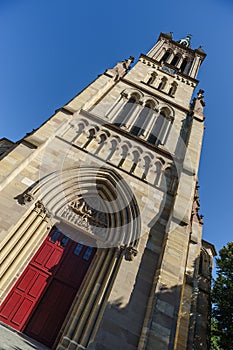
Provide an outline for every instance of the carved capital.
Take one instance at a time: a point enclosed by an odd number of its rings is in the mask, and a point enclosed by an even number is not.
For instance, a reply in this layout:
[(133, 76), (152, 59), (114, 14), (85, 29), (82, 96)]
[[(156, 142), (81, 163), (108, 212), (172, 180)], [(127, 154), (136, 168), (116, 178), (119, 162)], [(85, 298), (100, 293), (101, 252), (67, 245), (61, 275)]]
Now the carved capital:
[(39, 210), (41, 214), (42, 213), (47, 214), (47, 211), (43, 203), (41, 202), (43, 201), (37, 201), (35, 204), (35, 209)]
[(33, 201), (34, 199), (32, 195), (28, 192), (23, 192), (25, 193), (21, 194), (15, 198), (17, 199), (19, 204), (22, 205), (24, 205)]
[(130, 261), (132, 261), (134, 258), (135, 257), (137, 256), (138, 252), (136, 248), (131, 246), (129, 248), (128, 246), (125, 250), (125, 260)]

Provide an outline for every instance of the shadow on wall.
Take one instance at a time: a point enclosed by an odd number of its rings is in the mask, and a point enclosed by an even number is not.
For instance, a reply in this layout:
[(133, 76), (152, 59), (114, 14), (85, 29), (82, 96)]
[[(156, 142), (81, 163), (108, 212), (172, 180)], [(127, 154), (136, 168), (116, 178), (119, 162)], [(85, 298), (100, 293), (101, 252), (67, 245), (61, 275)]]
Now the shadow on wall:
[[(94, 342), (88, 346), (87, 350), (115, 350), (124, 349), (128, 350), (145, 349), (156, 349), (173, 350), (178, 323), (180, 327), (180, 334), (188, 329), (188, 342), (186, 350), (205, 350), (209, 349), (209, 328), (210, 306), (210, 278), (206, 278), (201, 272), (202, 268), (199, 264), (200, 260), (199, 258), (193, 263), (194, 271), (192, 276), (186, 275), (186, 281), (184, 286), (179, 285), (169, 288), (165, 285), (154, 286), (155, 272), (159, 263), (158, 258), (152, 251), (146, 248), (144, 252), (132, 293), (126, 306), (123, 297), (116, 298), (114, 302), (108, 304), (98, 332)], [(140, 347), (142, 339), (142, 329), (146, 330), (146, 328), (150, 330), (144, 334), (145, 348)], [(177, 340), (182, 342), (186, 339), (181, 336), (183, 338)], [(183, 296), (181, 305), (180, 302), (181, 294)], [(179, 316), (179, 322), (176, 321)]]
[[(150, 296), (153, 292), (156, 279), (156, 272), (159, 268), (164, 241), (166, 220), (170, 212), (168, 209), (168, 200), (169, 196), (166, 196), (166, 203), (160, 203), (163, 207), (160, 217), (150, 222), (152, 226), (146, 243), (146, 247), (143, 253), (135, 281), (134, 279), (134, 271), (132, 271), (134, 261), (126, 263), (125, 269), (127, 269), (125, 284), (119, 287), (115, 284), (117, 291), (117, 297), (114, 303), (108, 303), (107, 307), (94, 343), (88, 347), (88, 350), (119, 350), (120, 348), (130, 350), (137, 349), (147, 309), (147, 305), (150, 300)], [(124, 296), (126, 287), (130, 291), (134, 282), (133, 290), (131, 291), (130, 298), (126, 304)]]

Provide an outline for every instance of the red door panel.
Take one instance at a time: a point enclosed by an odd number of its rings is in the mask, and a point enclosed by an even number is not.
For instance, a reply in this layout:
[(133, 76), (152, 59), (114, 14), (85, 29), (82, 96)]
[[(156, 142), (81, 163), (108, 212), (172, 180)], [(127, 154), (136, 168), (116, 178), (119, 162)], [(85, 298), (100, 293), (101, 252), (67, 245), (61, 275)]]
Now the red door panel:
[(30, 267), (25, 271), (23, 278), (19, 281), (17, 288), (23, 292), (25, 292), (30, 289), (30, 288), (34, 282), (38, 273), (36, 270)]
[(12, 290), (2, 304), (0, 308), (0, 321), (5, 323), (20, 331), (23, 329), (31, 313), (41, 296), (49, 282), (49, 279), (53, 272), (52, 270), (56, 268), (65, 250), (57, 244), (50, 241), (51, 237), (53, 234), (54, 230), (52, 230), (50, 235), (46, 239), (18, 280)]
[(4, 322), (14, 314), (20, 306), (20, 302), (21, 303), (23, 298), (21, 295), (14, 291), (11, 295), (10, 298), (8, 298), (1, 309), (1, 314), (0, 312), (1, 320)]
[(37, 298), (38, 295), (41, 295), (42, 291), (43, 291), (47, 284), (47, 280), (48, 278), (46, 274), (41, 274), (43, 273), (39, 274), (38, 273), (37, 277), (32, 286), (28, 292), (29, 296), (34, 297), (32, 298)]
[(69, 239), (58, 230), (54, 228), (39, 249), (5, 300), (0, 308), (0, 320), (16, 329), (24, 332), (39, 341), (49, 346), (52, 346), (68, 312), (95, 253), (95, 249), (84, 246)]
[(54, 250), (54, 247), (49, 244), (49, 242), (47, 242), (47, 244), (42, 247), (39, 251), (35, 257), (32, 261), (33, 262), (36, 264), (37, 264), (43, 268), (46, 263), (50, 258)]
[(34, 306), (39, 298), (47, 283), (48, 275), (41, 271), (37, 271), (34, 267), (29, 265), (24, 272), (3, 303), (0, 309), (0, 320), (21, 331)]
[(51, 237), (50, 235), (43, 244), (32, 260), (31, 263), (32, 264), (44, 271), (49, 272), (51, 268), (55, 267), (59, 262), (62, 256), (64, 251), (64, 247), (62, 247), (55, 242), (50, 241)]
[(19, 308), (18, 308), (16, 313), (13, 316), (11, 320), (11, 322), (19, 327), (24, 322), (32, 308), (33, 304), (33, 301), (26, 298), (23, 298), (22, 302), (20, 302)]

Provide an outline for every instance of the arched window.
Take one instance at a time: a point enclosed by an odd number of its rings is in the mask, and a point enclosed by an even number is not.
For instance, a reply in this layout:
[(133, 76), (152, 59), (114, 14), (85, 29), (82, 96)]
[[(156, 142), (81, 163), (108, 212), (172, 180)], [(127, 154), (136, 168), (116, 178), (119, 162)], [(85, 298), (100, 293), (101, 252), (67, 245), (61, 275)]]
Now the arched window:
[(148, 81), (147, 80), (147, 84), (149, 84), (150, 85), (154, 83), (157, 76), (157, 74), (156, 73), (152, 73)]
[(188, 63), (188, 60), (186, 59), (184, 59), (180, 67), (180, 71), (183, 73), (184, 72), (186, 67)]
[(163, 90), (165, 88), (167, 81), (167, 80), (164, 76), (161, 80), (161, 81), (158, 87), (159, 90)]
[(202, 275), (203, 271), (203, 256), (202, 251), (200, 254), (199, 261), (198, 274), (201, 275)]
[(167, 93), (171, 96), (174, 96), (177, 89), (177, 85), (178, 86), (176, 82), (173, 82), (171, 85), (170, 90), (169, 88), (169, 93)]
[(147, 140), (150, 143), (154, 145), (161, 143), (162, 143), (166, 136), (169, 128), (170, 120), (168, 119), (163, 111), (161, 111), (154, 124), (151, 130)]
[(175, 55), (172, 60), (171, 63), (171, 65), (176, 66), (180, 58), (180, 56), (176, 55)]
[(148, 101), (138, 116), (135, 122), (130, 131), (132, 135), (138, 136), (144, 133), (145, 129), (148, 124), (149, 120), (153, 113), (153, 111), (149, 102)]
[(160, 62), (164, 61), (165, 63), (167, 61), (171, 54), (171, 51), (166, 51), (162, 57), (160, 61)]
[(209, 277), (211, 272), (211, 262), (210, 257), (205, 248), (202, 248), (201, 253), (200, 251), (199, 265), (199, 269), (198, 271), (199, 275), (206, 276), (204, 277)]
[(125, 125), (131, 114), (132, 114), (136, 107), (136, 99), (133, 95), (127, 102), (119, 113), (116, 117), (115, 122), (114, 120), (114, 125), (119, 126)]

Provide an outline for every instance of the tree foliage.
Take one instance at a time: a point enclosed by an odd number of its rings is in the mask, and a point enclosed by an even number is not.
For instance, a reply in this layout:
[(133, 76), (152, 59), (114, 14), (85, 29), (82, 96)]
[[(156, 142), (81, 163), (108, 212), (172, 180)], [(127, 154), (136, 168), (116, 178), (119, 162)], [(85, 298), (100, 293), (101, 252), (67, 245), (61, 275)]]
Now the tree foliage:
[(227, 350), (233, 350), (233, 242), (230, 242), (219, 251), (219, 257), (216, 261), (217, 269), (217, 277), (213, 284), (212, 297), (213, 306), (212, 317), (212, 335), (211, 339), (212, 343), (212, 349)]

